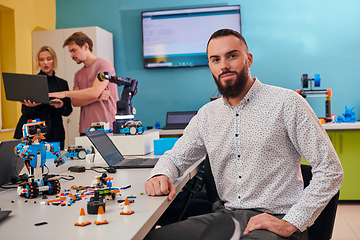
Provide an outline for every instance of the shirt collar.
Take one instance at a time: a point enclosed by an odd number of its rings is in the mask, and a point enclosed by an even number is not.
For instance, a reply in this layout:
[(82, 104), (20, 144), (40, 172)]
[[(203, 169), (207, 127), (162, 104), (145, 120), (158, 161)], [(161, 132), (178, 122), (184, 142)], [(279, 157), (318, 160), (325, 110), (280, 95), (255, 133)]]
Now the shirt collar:
[(254, 81), (254, 83), (240, 103), (243, 102), (248, 102), (254, 98), (263, 85), (255, 76)]

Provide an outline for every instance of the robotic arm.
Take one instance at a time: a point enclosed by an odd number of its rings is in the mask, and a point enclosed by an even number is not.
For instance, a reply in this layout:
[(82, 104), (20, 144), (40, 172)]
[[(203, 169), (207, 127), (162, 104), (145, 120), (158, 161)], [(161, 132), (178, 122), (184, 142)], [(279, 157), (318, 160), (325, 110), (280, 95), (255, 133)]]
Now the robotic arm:
[(136, 79), (128, 78), (124, 78), (115, 76), (111, 76), (111, 74), (107, 72), (102, 72), (104, 73), (99, 73), (97, 77), (99, 81), (109, 80), (109, 81), (118, 85), (119, 86), (124, 86), (124, 88), (121, 95), (121, 99), (117, 102), (117, 115), (131, 115), (135, 114), (134, 110), (132, 107), (131, 101), (132, 97), (136, 95), (137, 93), (137, 88), (138, 82)]

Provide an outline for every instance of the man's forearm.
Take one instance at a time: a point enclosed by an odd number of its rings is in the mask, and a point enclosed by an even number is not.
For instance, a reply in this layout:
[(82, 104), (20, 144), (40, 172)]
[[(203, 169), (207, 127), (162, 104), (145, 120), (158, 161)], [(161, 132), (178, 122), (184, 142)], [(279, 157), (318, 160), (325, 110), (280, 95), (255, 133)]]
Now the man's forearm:
[(76, 107), (83, 107), (88, 105), (96, 101), (96, 98), (95, 100), (89, 99), (82, 99), (72, 98), (71, 101), (73, 106)]

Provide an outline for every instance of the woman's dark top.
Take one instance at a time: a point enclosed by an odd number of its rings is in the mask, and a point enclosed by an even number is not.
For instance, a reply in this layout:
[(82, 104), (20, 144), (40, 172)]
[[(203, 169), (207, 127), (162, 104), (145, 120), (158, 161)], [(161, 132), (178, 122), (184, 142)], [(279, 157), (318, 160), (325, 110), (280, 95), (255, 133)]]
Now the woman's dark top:
[[(45, 137), (47, 142), (60, 142), (61, 148), (62, 149), (64, 148), (65, 132), (63, 124), (62, 116), (69, 116), (72, 111), (71, 101), (70, 98), (65, 98), (60, 100), (64, 101), (63, 102), (63, 106), (60, 108), (56, 108), (48, 104), (42, 104), (38, 106), (32, 107), (28, 107), (22, 104), (22, 115), (20, 118), (15, 131), (14, 138), (19, 139), (23, 137), (22, 132), (22, 127), (29, 119), (33, 119), (38, 118), (42, 121), (45, 121), (48, 131)], [(47, 76), (48, 86), (49, 92), (58, 92), (65, 91), (69, 90), (68, 84), (66, 80), (57, 77), (54, 72), (52, 76)], [(46, 75), (44, 72), (40, 71), (38, 75)]]

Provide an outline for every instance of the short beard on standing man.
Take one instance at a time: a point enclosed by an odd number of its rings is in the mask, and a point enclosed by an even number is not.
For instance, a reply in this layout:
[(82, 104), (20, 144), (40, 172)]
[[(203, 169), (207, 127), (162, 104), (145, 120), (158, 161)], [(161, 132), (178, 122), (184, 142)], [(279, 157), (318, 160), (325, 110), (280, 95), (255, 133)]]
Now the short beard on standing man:
[[(248, 80), (248, 68), (246, 63), (243, 68), (239, 73), (234, 71), (227, 71), (220, 74), (217, 79), (213, 74), (213, 76), (216, 84), (218, 88), (218, 90), (223, 97), (227, 99), (231, 98), (235, 98), (239, 96), (240, 94), (244, 89)], [(231, 84), (226, 81), (224, 84), (225, 85), (224, 87), (220, 81), (220, 77), (225, 74), (227, 74), (228, 73), (234, 73), (236, 76), (235, 83)]]

